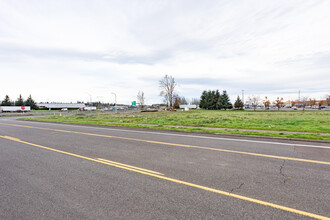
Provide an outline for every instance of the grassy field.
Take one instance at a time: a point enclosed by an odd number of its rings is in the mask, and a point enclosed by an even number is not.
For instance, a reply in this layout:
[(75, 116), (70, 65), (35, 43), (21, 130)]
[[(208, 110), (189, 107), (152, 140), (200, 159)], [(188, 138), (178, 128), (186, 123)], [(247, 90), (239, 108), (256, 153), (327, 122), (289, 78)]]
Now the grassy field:
[[(330, 111), (218, 111), (195, 110), (184, 112), (180, 111), (176, 112), (165, 112), (167, 111), (148, 113), (132, 113), (110, 114), (99, 113), (87, 114), (84, 113), (62, 117), (58, 116), (54, 117), (47, 117), (28, 119), (30, 120), (53, 121), (57, 122), (76, 123), (92, 124), (116, 126), (143, 127), (150, 127), (158, 129), (164, 129), (209, 132), (218, 133), (243, 134), (251, 135), (272, 136), (283, 137), (302, 138), (330, 140)], [(283, 131), (285, 132), (268, 132), (239, 130), (240, 129), (269, 130), (270, 131)], [(298, 132), (323, 133), (328, 134), (303, 134)], [(211, 128), (228, 128), (228, 130), (209, 129)], [(166, 127), (166, 125), (172, 125), (180, 127)], [(298, 133), (286, 133), (285, 131), (296, 132)], [(179, 126), (193, 126), (191, 127), (181, 127)]]

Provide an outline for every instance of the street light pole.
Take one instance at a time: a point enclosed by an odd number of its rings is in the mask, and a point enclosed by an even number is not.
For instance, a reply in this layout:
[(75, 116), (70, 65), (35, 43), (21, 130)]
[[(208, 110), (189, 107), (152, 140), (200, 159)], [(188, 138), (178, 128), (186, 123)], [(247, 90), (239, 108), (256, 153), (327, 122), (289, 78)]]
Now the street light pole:
[(243, 109), (245, 104), (244, 101), (244, 90), (242, 90), (242, 97), (243, 107)]
[(115, 113), (117, 113), (117, 108), (115, 107), (117, 102), (117, 98), (116, 93), (112, 92), (110, 93), (113, 94), (115, 97), (115, 103), (114, 110), (115, 108)]
[(110, 93), (113, 94), (115, 97), (115, 105), (116, 107), (117, 99), (116, 93), (112, 92)]
[(86, 92), (90, 97), (90, 104), (92, 104), (92, 95), (91, 94)]

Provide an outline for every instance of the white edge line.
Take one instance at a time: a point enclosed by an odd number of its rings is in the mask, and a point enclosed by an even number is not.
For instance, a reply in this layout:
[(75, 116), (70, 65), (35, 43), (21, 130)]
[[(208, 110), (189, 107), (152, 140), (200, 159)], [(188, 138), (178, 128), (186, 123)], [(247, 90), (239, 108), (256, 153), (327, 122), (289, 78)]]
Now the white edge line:
[[(212, 137), (206, 136), (188, 135), (182, 134), (164, 133), (158, 132), (142, 131), (130, 130), (109, 128), (99, 127), (89, 126), (77, 125), (63, 124), (51, 123), (52, 125), (61, 126), (74, 127), (89, 128), (103, 130), (107, 130), (120, 131), (136, 133), (150, 134), (161, 135), (173, 136), (186, 137), (198, 138), (205, 139), (224, 140), (228, 141), (247, 142), (265, 144), (283, 145), (290, 146), (297, 146), (313, 148), (317, 148), (330, 149), (330, 147), (326, 146), (315, 145), (295, 144), (278, 142), (260, 141), (244, 139), (234, 139), (230, 138)], [(34, 122), (30, 122), (31, 123), (33, 123), (46, 124), (41, 122), (33, 121)], [(29, 123), (28, 121), (18, 121), (21, 122), (25, 122)]]

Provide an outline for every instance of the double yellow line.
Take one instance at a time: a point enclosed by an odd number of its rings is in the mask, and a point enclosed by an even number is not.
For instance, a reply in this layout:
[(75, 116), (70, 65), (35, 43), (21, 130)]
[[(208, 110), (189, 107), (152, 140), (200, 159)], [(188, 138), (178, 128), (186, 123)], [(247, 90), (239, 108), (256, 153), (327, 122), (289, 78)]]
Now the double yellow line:
[(309, 217), (322, 220), (330, 220), (330, 218), (312, 213), (295, 209), (256, 199), (231, 193), (200, 185), (164, 176), (164, 174), (158, 172), (145, 169), (129, 165), (108, 160), (99, 158), (91, 158), (76, 154), (67, 152), (60, 150), (40, 145), (27, 142), (14, 137), (4, 136), (0, 136), (2, 138), (13, 141), (32, 146), (48, 150), (75, 157), (111, 166), (150, 176), (160, 179), (188, 186), (207, 191), (219, 194), (238, 199), (258, 204), (289, 212)]
[(164, 174), (154, 171), (129, 165), (112, 161), (100, 158), (97, 158), (98, 162), (101, 162), (108, 165), (124, 169), (136, 172), (140, 172), (152, 174), (158, 175), (162, 175), (163, 176)]
[(314, 160), (299, 158), (280, 156), (263, 154), (240, 151), (239, 151), (216, 148), (198, 146), (172, 143), (164, 142), (147, 140), (134, 138), (115, 136), (106, 135), (91, 133), (82, 132), (66, 130), (48, 128), (23, 125), (14, 124), (0, 123), (0, 124), (19, 127), (30, 128), (46, 130), (61, 132), (68, 133), (84, 135), (108, 138), (135, 141), (162, 145), (173, 146), (189, 148), (207, 150), (222, 152), (253, 156), (269, 158), (285, 160), (302, 162), (319, 164), (330, 165), (330, 162), (326, 161), (322, 161)]

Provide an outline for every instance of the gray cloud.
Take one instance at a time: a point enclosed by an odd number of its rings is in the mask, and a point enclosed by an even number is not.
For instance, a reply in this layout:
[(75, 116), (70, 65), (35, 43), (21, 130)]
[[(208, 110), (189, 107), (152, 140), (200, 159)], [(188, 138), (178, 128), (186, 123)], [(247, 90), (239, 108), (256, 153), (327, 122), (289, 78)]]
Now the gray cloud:
[[(310, 87), (306, 84), (304, 80), (290, 82), (286, 82), (284, 86), (283, 83), (277, 83), (270, 81), (265, 81), (264, 83), (249, 81), (249, 82), (242, 80), (237, 79), (235, 80), (214, 79), (204, 78), (179, 78), (175, 80), (184, 87), (184, 85), (198, 85), (205, 88), (201, 89), (204, 90), (215, 89), (231, 91), (235, 93), (239, 93), (243, 89), (250, 94), (257, 94), (264, 95), (275, 94), (279, 95), (284, 94), (297, 94), (297, 90), (301, 90), (308, 94), (309, 93), (322, 92), (327, 93), (329, 89), (328, 85), (322, 83), (322, 79), (314, 79), (315, 83), (311, 83)], [(315, 86), (316, 83), (320, 86)]]
[(27, 57), (31, 57), (41, 59), (68, 60), (97, 61), (111, 62), (115, 63), (124, 64), (141, 64), (152, 65), (167, 59), (171, 58), (171, 51), (157, 51), (150, 55), (146, 56), (132, 56), (128, 54), (122, 53), (114, 55), (109, 55), (109, 53), (104, 53), (86, 52), (71, 50), (67, 50), (48, 48), (38, 48), (34, 47), (22, 46), (6, 44), (0, 44), (0, 56), (6, 59), (6, 62), (11, 60), (16, 61), (21, 58)]
[(282, 65), (299, 65), (309, 69), (316, 69), (314, 68), (321, 69), (328, 69), (330, 72), (330, 51), (326, 51), (322, 52), (319, 52), (311, 54), (306, 55), (302, 55), (298, 56), (288, 59), (277, 62), (277, 64)]
[[(271, 1), (199, 1), (195, 0), (171, 1), (130, 1), (130, 5), (123, 1), (111, 1), (101, 0), (97, 2), (81, 1), (55, 1), (51, 3), (36, 0), (32, 0), (27, 3), (18, 1), (0, 1), (0, 71), (2, 80), (16, 81), (17, 86), (27, 91), (33, 90), (37, 94), (48, 97), (44, 88), (40, 90), (39, 83), (54, 81), (54, 97), (64, 97), (76, 90), (79, 95), (83, 89), (101, 93), (110, 89), (126, 97), (135, 96), (135, 92), (142, 88), (158, 103), (158, 80), (165, 74), (173, 75), (180, 85), (179, 89), (182, 94), (188, 97), (199, 97), (203, 89), (213, 89), (226, 90), (233, 95), (240, 94), (243, 88), (247, 93), (264, 95), (295, 94), (299, 90), (312, 94), (329, 92), (330, 50), (330, 33), (327, 27), (330, 21), (330, 2), (326, 0), (321, 1), (289, 1), (285, 0)], [(12, 91), (13, 95), (17, 91), (8, 84), (2, 86), (2, 92)], [(62, 92), (57, 89), (55, 83), (66, 84)]]

